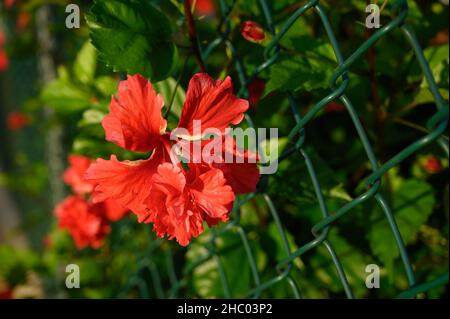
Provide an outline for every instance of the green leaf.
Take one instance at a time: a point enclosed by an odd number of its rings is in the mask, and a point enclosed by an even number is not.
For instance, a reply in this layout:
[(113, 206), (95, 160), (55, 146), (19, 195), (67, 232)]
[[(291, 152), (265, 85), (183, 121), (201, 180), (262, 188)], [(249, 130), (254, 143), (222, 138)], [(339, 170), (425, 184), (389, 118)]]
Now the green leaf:
[[(429, 64), (431, 70), (436, 81), (440, 88), (448, 89), (449, 83), (449, 46), (450, 45), (446, 44), (436, 47), (426, 48), (428, 49), (424, 50), (424, 54)], [(428, 88), (428, 84), (424, 77), (421, 86), (423, 88)]]
[[(348, 281), (355, 295), (360, 298), (366, 297), (369, 292), (365, 284), (366, 275), (365, 270), (366, 266), (370, 263), (370, 258), (340, 235), (336, 229), (331, 229), (328, 239), (335, 251), (345, 272)], [(304, 278), (314, 286), (318, 286), (336, 292), (343, 292), (342, 282), (339, 276), (334, 263), (333, 263), (329, 252), (325, 246), (321, 245), (318, 249), (317, 254), (313, 256), (310, 263), (311, 269), (314, 269), (314, 276), (311, 278)]]
[[(246, 297), (247, 293), (251, 290), (253, 282), (250, 265), (248, 259), (244, 246), (239, 235), (236, 233), (227, 232), (216, 239), (216, 249), (219, 259), (211, 258), (199, 265), (193, 270), (192, 281), (193, 290), (201, 297), (206, 298), (214, 298), (225, 297), (223, 284), (221, 278), (218, 266), (218, 261), (220, 261), (224, 270), (231, 293), (233, 298), (240, 297)], [(186, 257), (187, 261), (186, 267), (189, 267), (199, 259), (204, 257), (208, 252), (205, 242), (211, 237), (204, 233), (199, 239), (190, 244)], [(251, 248), (255, 256), (258, 268), (264, 267), (263, 260), (265, 256), (257, 244), (251, 240)]]
[(57, 76), (60, 80), (69, 81), (70, 79), (70, 75), (68, 70), (66, 66), (62, 65), (59, 65), (57, 69)]
[(340, 184), (335, 187), (331, 188), (329, 191), (329, 196), (334, 198), (341, 199), (348, 202), (352, 200), (353, 199), (348, 193), (345, 188), (345, 185), (341, 184)]
[(260, 15), (261, 13), (260, 7), (256, 1), (239, 1), (235, 4), (238, 8), (238, 12), (246, 12), (250, 13), (255, 17)]
[(173, 6), (179, 10), (180, 14), (184, 15), (184, 7), (183, 3), (180, 2), (176, 0), (170, 0), (170, 2)]
[(106, 155), (110, 146), (106, 144), (102, 141), (96, 139), (83, 137), (77, 137), (74, 141), (72, 147), (72, 152), (78, 154), (82, 154), (93, 158), (98, 157), (101, 155)]
[(85, 109), (90, 106), (90, 94), (82, 90), (70, 82), (58, 79), (47, 84), (43, 89), (41, 93), (41, 98), (45, 104), (47, 104), (51, 107), (55, 108), (59, 112), (65, 113), (76, 112)]
[[(400, 185), (393, 195), (393, 202), (392, 209), (402, 237), (406, 244), (414, 242), (417, 233), (422, 225), (425, 223), (432, 212), (435, 204), (435, 198), (433, 188), (427, 183), (423, 181), (413, 179), (409, 179)], [(392, 231), (383, 213), (378, 210), (374, 210), (372, 216), (375, 220), (368, 235), (368, 239), (373, 252), (386, 265), (392, 265), (393, 261), (399, 256), (399, 251), (395, 242)]]
[(118, 80), (114, 78), (107, 76), (103, 76), (96, 78), (94, 83), (95, 87), (102, 95), (106, 97), (110, 97), (116, 93), (118, 89)]
[(16, 285), (24, 283), (27, 279), (27, 275), (29, 271), (38, 266), (39, 260), (36, 255), (33, 251), (17, 249), (10, 246), (0, 246), (0, 260), (2, 261), (0, 264), (0, 278), (7, 280), (8, 285), (14, 288)]
[[(308, 209), (295, 209), (296, 214), (301, 213), (310, 214), (311, 205), (318, 206), (317, 198), (305, 161), (299, 160), (295, 157), (290, 157), (280, 163), (276, 176), (270, 179), (267, 192), (275, 199), (280, 202), (287, 203), (292, 203), (297, 207), (303, 205), (307, 205)], [(312, 148), (306, 146), (305, 151), (314, 165), (316, 176), (320, 184), (323, 194), (331, 198), (336, 199), (340, 198), (339, 201), (343, 203), (342, 197), (347, 197), (341, 192), (338, 197), (336, 193), (342, 183), (336, 171), (329, 167), (328, 163)], [(312, 218), (321, 216), (319, 209), (317, 215), (311, 215)]]
[(91, 30), (91, 38), (94, 45), (100, 52), (100, 58), (116, 71), (122, 71), (132, 75), (138, 73), (154, 81), (166, 79), (173, 68), (176, 61), (176, 47), (171, 38), (172, 34), (171, 25), (166, 16), (153, 5), (147, 1), (133, 2), (122, 0), (96, 0), (86, 19)]
[[(332, 69), (337, 63), (333, 48), (331, 44), (327, 42), (314, 37), (310, 35), (299, 34), (300, 30), (295, 29), (291, 29), (283, 38), (281, 41), (282, 45), (286, 47), (291, 50), (293, 50), (297, 53), (300, 53), (311, 59), (319, 60), (324, 63), (328, 63)], [(298, 26), (299, 29), (303, 26)]]
[[(277, 225), (274, 223), (270, 223), (266, 232), (268, 236), (273, 240), (275, 244), (274, 251), (271, 250), (268, 257), (270, 257), (276, 260), (282, 260), (288, 257), (287, 252), (286, 252), (282, 235), (279, 231)], [(291, 251), (292, 252), (298, 249), (297, 245), (295, 243), (294, 237), (285, 229), (283, 229), (285, 235)], [(301, 259), (297, 257), (293, 262), (299, 269), (303, 265)]]
[(100, 123), (106, 114), (99, 110), (95, 109), (89, 109), (89, 110), (84, 111), (82, 120), (79, 122), (79, 126), (83, 126), (94, 125), (100, 124)]
[(318, 61), (301, 57), (293, 57), (295, 58), (285, 59), (274, 65), (271, 69), (269, 78), (270, 78), (265, 91), (265, 95), (275, 90), (288, 91), (309, 91), (321, 88), (328, 88), (328, 79), (331, 77), (333, 68), (321, 65)]
[(81, 83), (86, 84), (91, 83), (94, 78), (95, 73), (96, 69), (97, 55), (95, 47), (89, 42), (86, 42), (82, 47), (76, 58), (74, 66), (74, 73), (76, 77)]
[[(422, 89), (418, 90), (418, 91), (414, 97), (414, 103), (417, 105), (421, 105), (431, 103), (435, 103), (435, 99), (433, 95), (430, 90), (427, 87), (426, 89)], [(444, 99), (448, 100), (449, 98), (449, 90), (447, 89), (439, 89), (440, 93)]]

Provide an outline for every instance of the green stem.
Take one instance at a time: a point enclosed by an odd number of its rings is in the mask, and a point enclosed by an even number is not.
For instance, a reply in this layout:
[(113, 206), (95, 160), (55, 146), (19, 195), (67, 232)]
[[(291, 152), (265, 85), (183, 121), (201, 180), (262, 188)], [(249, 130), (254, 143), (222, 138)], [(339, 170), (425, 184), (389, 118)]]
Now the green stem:
[(169, 103), (166, 111), (164, 115), (164, 119), (167, 119), (169, 115), (175, 99), (181, 80), (185, 72), (185, 71), (189, 57), (189, 55), (187, 55), (184, 62), (179, 76), (177, 80), (176, 85), (173, 92)]

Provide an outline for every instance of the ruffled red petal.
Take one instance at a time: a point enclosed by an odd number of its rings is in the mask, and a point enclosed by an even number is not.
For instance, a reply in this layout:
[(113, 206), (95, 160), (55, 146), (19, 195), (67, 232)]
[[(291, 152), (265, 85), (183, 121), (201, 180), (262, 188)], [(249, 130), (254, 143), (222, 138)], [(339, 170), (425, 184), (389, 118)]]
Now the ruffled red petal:
[[(223, 173), (226, 180), (227, 184), (231, 186), (234, 192), (238, 194), (245, 194), (255, 192), (260, 178), (260, 172), (257, 163), (259, 159), (257, 154), (250, 150), (245, 150), (239, 147), (233, 137), (227, 136), (224, 142), (224, 146), (223, 150), (224, 154), (224, 161), (221, 163), (216, 162), (211, 165), (216, 168), (220, 169)], [(232, 159), (231, 162), (227, 160)]]
[[(233, 93), (233, 86), (230, 76), (223, 81), (214, 81), (208, 74), (200, 73), (193, 76), (189, 84), (185, 103), (182, 112), (178, 127), (186, 129), (189, 133), (190, 137), (209, 132), (213, 129), (222, 132), (231, 124), (237, 125), (243, 120), (244, 114), (248, 108), (248, 101), (236, 97)], [(201, 125), (194, 123), (194, 121), (201, 121)]]
[(104, 207), (104, 217), (109, 221), (113, 222), (121, 220), (129, 211), (129, 210), (125, 208), (116, 201), (111, 199), (107, 199), (109, 200), (106, 200), (102, 203)]
[(89, 168), (85, 176), (87, 180), (97, 184), (94, 190), (93, 197), (95, 202), (100, 202), (110, 199), (114, 200), (123, 207), (133, 211), (140, 218), (147, 215), (147, 208), (143, 201), (148, 197), (152, 182), (152, 176), (156, 173), (158, 165), (165, 161), (164, 150), (159, 146), (149, 160), (130, 161), (119, 162), (114, 154), (110, 160), (99, 159), (93, 164)]
[(259, 159), (257, 154), (250, 150), (245, 150), (237, 146), (235, 139), (232, 136), (228, 135), (224, 137), (217, 137), (209, 141), (196, 141), (178, 140), (177, 144), (185, 157), (190, 159), (190, 162), (210, 164), (212, 167), (220, 169), (223, 173), (227, 184), (231, 186), (234, 192), (240, 194), (255, 192), (260, 178), (260, 172), (257, 163)]
[(214, 219), (227, 220), (227, 214), (229, 213), (235, 198), (232, 188), (228, 185), (221, 170), (208, 167), (202, 166), (200, 174), (193, 182), (190, 186), (191, 190), (190, 191), (194, 199), (197, 206), (200, 207), (205, 214)]
[(77, 196), (69, 196), (55, 208), (55, 214), (58, 220), (58, 226), (62, 229), (66, 229), (72, 236), (78, 249), (81, 249), (89, 246), (93, 248), (99, 248), (102, 244), (104, 237), (110, 232), (110, 228), (102, 214), (103, 207), (86, 201)]
[(162, 117), (161, 110), (164, 105), (163, 98), (155, 93), (150, 82), (139, 75), (129, 76), (127, 80), (119, 83), (118, 98), (113, 97), (110, 106), (110, 113), (103, 119), (102, 124), (106, 133), (106, 139), (125, 149), (133, 151), (148, 152), (155, 148), (159, 144), (160, 135), (164, 133), (167, 123)]
[(169, 239), (176, 239), (180, 245), (185, 246), (189, 244), (192, 238), (196, 238), (204, 231), (203, 224), (205, 219), (210, 226), (220, 221), (226, 221), (234, 200), (234, 194), (231, 187), (227, 185), (222, 172), (217, 169), (213, 169), (206, 165), (199, 165), (191, 164), (188, 171), (184, 171), (179, 167), (169, 163), (159, 165), (158, 171), (153, 178), (153, 184), (147, 203), (150, 212), (144, 221), (153, 223), (154, 230), (160, 238), (167, 235)]
[(71, 186), (74, 193), (79, 195), (88, 194), (92, 192), (93, 188), (93, 184), (85, 180), (84, 176), (88, 168), (92, 162), (92, 160), (84, 156), (76, 155), (69, 155), (68, 159), (70, 167), (64, 171), (63, 178), (64, 182), (70, 186)]

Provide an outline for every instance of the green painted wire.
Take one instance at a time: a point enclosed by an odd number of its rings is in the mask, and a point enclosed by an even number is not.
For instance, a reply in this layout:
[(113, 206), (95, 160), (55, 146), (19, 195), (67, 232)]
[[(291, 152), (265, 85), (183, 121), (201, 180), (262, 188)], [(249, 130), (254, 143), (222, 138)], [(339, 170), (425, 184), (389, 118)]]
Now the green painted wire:
[(219, 256), (216, 252), (215, 243), (217, 236), (214, 230), (212, 230), (212, 240), (210, 241), (208, 249), (213, 257), (213, 259), (216, 263), (217, 264), (219, 273), (223, 288), (225, 298), (231, 298), (231, 292), (223, 264)]
[[(183, 277), (178, 281), (173, 265), (173, 256), (167, 258), (169, 277), (172, 287), (170, 296), (175, 296), (178, 291), (188, 283), (188, 276), (198, 266), (211, 259), (217, 262), (226, 297), (232, 297), (232, 291), (228, 285), (226, 275), (218, 253), (214, 247), (214, 239), (226, 233), (237, 229), (245, 248), (256, 287), (250, 290), (248, 295), (255, 298), (260, 296), (263, 291), (284, 280), (291, 286), (295, 298), (301, 298), (300, 290), (290, 274), (293, 260), (321, 244), (325, 245), (332, 258), (348, 298), (352, 298), (353, 294), (338, 256), (327, 238), (331, 226), (357, 206), (370, 199), (375, 199), (385, 214), (401, 256), (410, 286), (408, 290), (400, 294), (398, 298), (412, 298), (417, 294), (442, 285), (448, 282), (448, 273), (427, 283), (416, 285), (412, 266), (393, 214), (385, 199), (379, 194), (381, 179), (392, 167), (396, 166), (409, 156), (433, 142), (438, 142), (448, 158), (448, 144), (442, 137), (448, 126), (448, 107), (441, 95), (414, 32), (405, 22), (408, 15), (407, 0), (398, 0), (394, 5), (398, 14), (387, 24), (376, 32), (345, 60), (341, 54), (338, 41), (326, 13), (319, 4), (319, 0), (308, 1), (291, 15), (281, 27), (279, 33), (275, 30), (270, 7), (266, 0), (259, 1), (268, 29), (274, 36), (264, 52), (266, 60), (254, 70), (250, 76), (246, 76), (246, 71), (237, 56), (233, 44), (229, 39), (231, 28), (230, 15), (237, 1), (232, 0), (229, 6), (225, 0), (219, 0), (222, 15), (218, 30), (218, 36), (204, 50), (200, 49), (205, 60), (224, 43), (232, 54), (240, 88), (238, 95), (248, 97), (247, 87), (250, 82), (279, 59), (279, 42), (299, 18), (310, 9), (315, 9), (321, 20), (338, 62), (337, 68), (330, 80), (330, 93), (314, 105), (307, 114), (301, 117), (292, 94), (288, 95), (296, 125), (289, 134), (289, 141), (295, 141), (295, 147), (285, 154), (285, 158), (299, 151), (306, 163), (324, 219), (312, 227), (312, 233), (317, 237), (295, 251), (291, 251), (277, 210), (269, 195), (262, 193), (274, 220), (287, 257), (277, 263), (279, 275), (261, 284), (256, 265), (256, 261), (245, 231), (240, 225), (240, 215), (238, 211), (243, 204), (254, 198), (257, 194), (251, 194), (235, 205), (233, 213), (236, 213), (234, 220), (214, 233), (208, 253), (188, 265), (183, 271)], [(410, 43), (436, 102), (437, 112), (429, 119), (427, 126), (431, 132), (413, 143), (380, 167), (370, 142), (354, 107), (345, 92), (351, 80), (348, 75), (348, 69), (355, 63), (373, 46), (383, 37), (397, 29), (401, 29)], [(328, 213), (313, 164), (307, 153), (302, 148), (305, 142), (305, 127), (327, 104), (339, 98), (345, 106), (355, 126), (373, 171), (372, 175), (367, 178), (367, 191), (340, 208), (332, 216)], [(147, 285), (139, 276), (143, 267), (139, 267), (139, 273), (131, 279), (125, 291), (137, 286), (143, 297), (148, 297)], [(255, 127), (251, 117), (247, 114), (246, 119), (250, 126)], [(158, 287), (154, 287), (156, 295), (162, 295)], [(154, 281), (160, 281), (159, 274)]]
[(416, 286), (408, 290), (403, 292), (396, 297), (399, 299), (409, 299), (414, 298), (417, 294), (426, 292), (435, 288), (437, 288), (445, 285), (449, 283), (449, 273), (440, 276), (429, 282), (424, 283)]

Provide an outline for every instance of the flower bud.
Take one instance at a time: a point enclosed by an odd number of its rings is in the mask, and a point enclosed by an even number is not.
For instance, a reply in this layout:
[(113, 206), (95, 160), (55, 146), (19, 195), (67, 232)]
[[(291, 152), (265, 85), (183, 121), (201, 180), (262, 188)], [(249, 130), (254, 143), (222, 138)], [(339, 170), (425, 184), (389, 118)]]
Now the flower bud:
[(246, 40), (251, 42), (254, 43), (260, 43), (265, 40), (265, 33), (263, 29), (258, 23), (251, 21), (245, 21), (242, 25), (241, 30), (241, 34)]
[(432, 156), (428, 158), (424, 164), (424, 168), (428, 173), (433, 174), (439, 173), (442, 169), (442, 166), (440, 161), (436, 157)]

